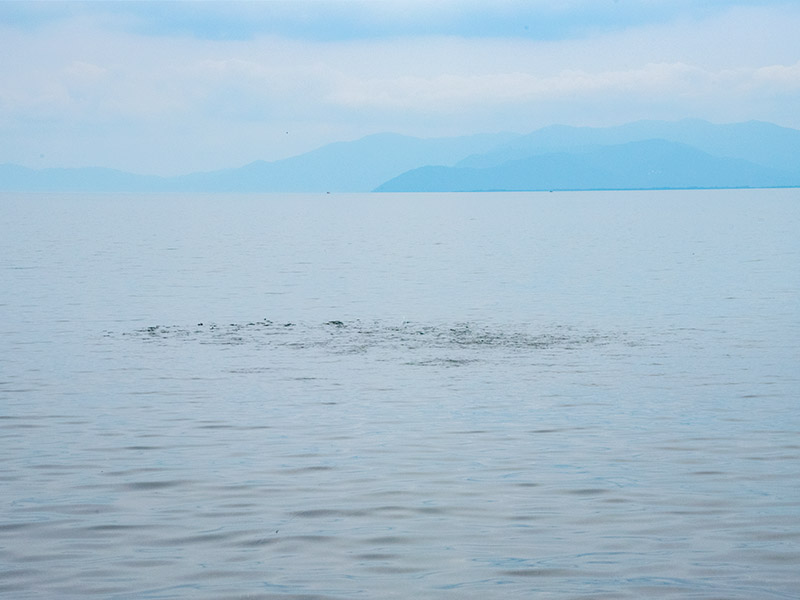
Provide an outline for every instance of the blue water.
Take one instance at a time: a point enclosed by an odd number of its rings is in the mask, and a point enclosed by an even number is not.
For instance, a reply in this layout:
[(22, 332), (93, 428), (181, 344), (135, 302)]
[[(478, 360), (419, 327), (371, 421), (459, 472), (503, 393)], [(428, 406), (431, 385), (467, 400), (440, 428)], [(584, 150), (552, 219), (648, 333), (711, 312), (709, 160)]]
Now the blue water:
[(800, 189), (776, 190), (464, 194), (205, 196), (1, 195), (0, 257), (0, 593), (11, 598), (798, 598), (800, 588)]

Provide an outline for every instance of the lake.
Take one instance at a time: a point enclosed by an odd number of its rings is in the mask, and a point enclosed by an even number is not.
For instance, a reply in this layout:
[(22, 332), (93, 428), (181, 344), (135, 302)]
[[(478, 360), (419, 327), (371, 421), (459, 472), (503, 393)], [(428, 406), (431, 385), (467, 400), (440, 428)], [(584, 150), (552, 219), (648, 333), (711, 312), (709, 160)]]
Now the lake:
[(549, 193), (302, 195), (0, 195), (0, 592), (11, 598), (199, 599), (502, 598), (798, 598), (800, 591), (800, 189)]

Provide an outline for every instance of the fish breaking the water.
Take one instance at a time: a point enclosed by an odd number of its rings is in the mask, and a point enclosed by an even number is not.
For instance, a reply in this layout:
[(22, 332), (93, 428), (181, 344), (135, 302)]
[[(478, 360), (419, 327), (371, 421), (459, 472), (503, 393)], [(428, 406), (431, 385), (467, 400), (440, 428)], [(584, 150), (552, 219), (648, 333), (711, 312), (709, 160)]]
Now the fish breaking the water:
[[(525, 325), (487, 325), (467, 322), (457, 323), (429, 324), (406, 321), (399, 324), (392, 324), (380, 321), (354, 321), (331, 320), (318, 324), (276, 323), (268, 319), (223, 325), (201, 321), (195, 327), (154, 325), (123, 334), (147, 341), (184, 341), (204, 344), (237, 345), (247, 343), (305, 349), (322, 349), (335, 354), (364, 353), (374, 349), (395, 349), (403, 351), (428, 350), (459, 350), (470, 352), (497, 350), (517, 352), (557, 349), (572, 349), (588, 345), (604, 345), (623, 338), (622, 334), (591, 331), (580, 331), (564, 326), (552, 326), (536, 331)], [(442, 359), (452, 364), (466, 364), (476, 358), (460, 356)]]

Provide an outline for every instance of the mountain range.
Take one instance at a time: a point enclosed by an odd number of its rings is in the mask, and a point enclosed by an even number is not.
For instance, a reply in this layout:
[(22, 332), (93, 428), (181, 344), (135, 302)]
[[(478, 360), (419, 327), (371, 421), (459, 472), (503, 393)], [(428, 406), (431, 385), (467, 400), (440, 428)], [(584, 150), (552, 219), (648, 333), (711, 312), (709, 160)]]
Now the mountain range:
[(758, 121), (720, 125), (698, 120), (642, 121), (606, 128), (552, 126), (524, 135), (505, 133), (425, 139), (388, 133), (372, 135), (355, 141), (334, 143), (300, 155), (272, 162), (257, 161), (242, 167), (170, 177), (136, 174), (98, 167), (33, 169), (11, 164), (0, 165), (0, 191), (129, 192), (401, 192), (721, 188), (752, 187), (800, 187), (800, 131)]

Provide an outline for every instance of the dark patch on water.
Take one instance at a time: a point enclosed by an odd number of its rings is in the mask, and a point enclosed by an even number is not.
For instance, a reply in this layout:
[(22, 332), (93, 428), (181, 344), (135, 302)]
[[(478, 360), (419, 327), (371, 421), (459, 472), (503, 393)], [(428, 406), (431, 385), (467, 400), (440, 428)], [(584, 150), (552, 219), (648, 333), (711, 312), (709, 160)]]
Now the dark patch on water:
[(468, 365), (478, 360), (474, 351), (495, 351), (524, 352), (554, 350), (572, 350), (587, 346), (600, 346), (623, 340), (624, 336), (618, 333), (606, 333), (595, 331), (580, 331), (564, 326), (554, 326), (535, 331), (524, 325), (493, 326), (467, 322), (461, 323), (427, 324), (406, 321), (398, 325), (379, 322), (330, 320), (320, 324), (278, 323), (265, 319), (258, 321), (222, 324), (199, 322), (196, 326), (166, 325), (154, 325), (121, 334), (150, 343), (166, 343), (187, 342), (225, 346), (248, 344), (304, 350), (320, 350), (334, 354), (363, 354), (375, 349), (409, 352), (429, 350), (443, 350), (462, 353), (456, 356), (405, 356), (404, 364), (421, 366), (456, 367)]
[(140, 481), (127, 483), (120, 486), (124, 489), (134, 491), (150, 491), (161, 490), (169, 488), (172, 488), (184, 485), (188, 483), (187, 481), (179, 480), (169, 480), (165, 481)]

